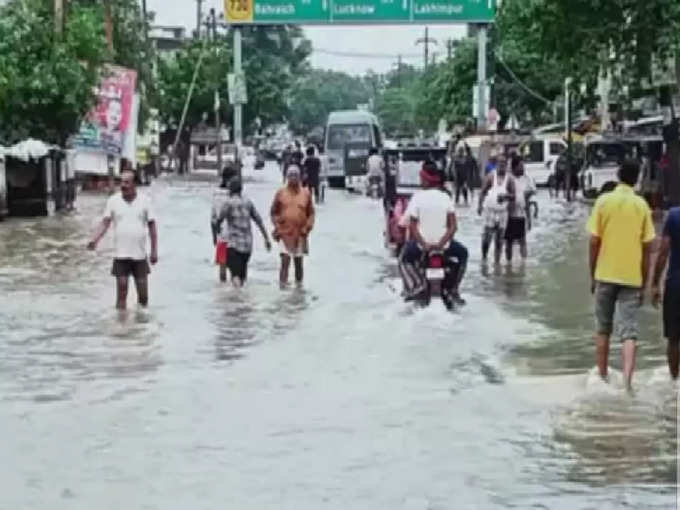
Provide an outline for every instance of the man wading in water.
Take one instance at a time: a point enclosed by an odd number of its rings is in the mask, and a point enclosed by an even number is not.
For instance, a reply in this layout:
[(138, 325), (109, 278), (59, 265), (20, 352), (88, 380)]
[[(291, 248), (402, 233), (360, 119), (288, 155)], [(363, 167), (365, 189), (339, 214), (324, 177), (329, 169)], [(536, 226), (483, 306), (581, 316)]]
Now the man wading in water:
[(670, 374), (675, 381), (678, 377), (680, 362), (680, 207), (675, 207), (670, 210), (664, 226), (661, 243), (654, 273), (652, 296), (654, 306), (658, 306), (661, 299), (660, 280), (667, 266), (667, 274), (663, 294), (663, 315), (664, 335), (667, 339), (667, 357)]
[(134, 277), (139, 304), (145, 308), (148, 304), (148, 276), (150, 269), (147, 259), (146, 241), (147, 231), (151, 241), (151, 253), (149, 259), (152, 265), (158, 261), (157, 240), (157, 228), (150, 200), (146, 195), (137, 193), (135, 185), (135, 174), (130, 170), (122, 172), (120, 191), (108, 199), (102, 221), (94, 237), (87, 245), (88, 250), (94, 250), (113, 223), (114, 239), (114, 259), (111, 273), (116, 278), (117, 288), (116, 308), (123, 311), (126, 307), (129, 275)]
[(488, 174), (482, 188), (479, 199), (478, 212), (480, 216), (484, 215), (484, 228), (482, 238), (482, 258), (485, 263), (492, 241), (494, 245), (494, 259), (496, 264), (500, 263), (502, 249), (505, 237), (505, 230), (507, 226), (510, 207), (514, 206), (516, 192), (514, 180), (507, 172), (507, 157), (502, 153), (497, 156), (497, 169)]
[(301, 285), (303, 281), (303, 257), (307, 252), (307, 238), (314, 225), (315, 214), (313, 202), (309, 190), (301, 186), (300, 180), (301, 176), (300, 168), (296, 165), (290, 165), (287, 174), (287, 185), (278, 191), (274, 198), (271, 209), (271, 218), (275, 228), (273, 235), (274, 240), (279, 243), (281, 258), (280, 283), (283, 288), (287, 285), (291, 258), (294, 260), (296, 284)]
[(644, 199), (635, 194), (634, 187), (638, 181), (640, 167), (636, 160), (625, 160), (619, 171), (620, 182), (614, 191), (602, 194), (597, 200), (586, 228), (590, 234), (590, 263), (591, 291), (595, 296), (595, 312), (597, 327), (595, 336), (596, 350), (596, 361), (600, 376), (606, 381), (608, 377), (608, 361), (611, 335), (614, 331), (615, 315), (618, 336), (622, 343), (623, 373), (626, 385), (630, 390), (636, 357), (636, 342), (639, 336), (638, 314), (644, 300), (644, 293), (648, 276), (651, 245), (656, 236), (650, 210)]

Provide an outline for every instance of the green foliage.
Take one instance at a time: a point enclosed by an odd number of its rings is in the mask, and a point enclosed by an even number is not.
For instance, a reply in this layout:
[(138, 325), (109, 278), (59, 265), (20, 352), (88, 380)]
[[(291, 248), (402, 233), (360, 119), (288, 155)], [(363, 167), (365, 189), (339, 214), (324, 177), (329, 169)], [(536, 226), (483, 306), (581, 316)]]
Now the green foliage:
[(52, 13), (44, 0), (11, 0), (0, 8), (0, 144), (11, 144), (27, 137), (37, 138), (53, 143), (63, 145), (68, 137), (76, 131), (82, 118), (94, 103), (94, 87), (98, 84), (100, 67), (105, 57), (105, 46), (98, 8), (75, 5), (71, 7), (63, 35), (60, 39), (55, 38), (52, 28), (54, 24)]
[(449, 124), (464, 123), (472, 114), (472, 94), (473, 86), (476, 81), (476, 43), (469, 38), (460, 43), (451, 61), (439, 65), (431, 69), (426, 78), (420, 111), (426, 112), (429, 117), (429, 131), (435, 131), (439, 118), (444, 118)]
[(402, 65), (400, 69), (396, 69), (385, 74), (380, 81), (385, 85), (376, 99), (376, 111), (382, 122), (383, 128), (388, 135), (410, 136), (423, 126), (425, 93), (427, 92), (426, 81), (422, 79), (422, 73), (413, 66)]
[(158, 104), (161, 121), (170, 126), (178, 126), (193, 76), (202, 52), (205, 52), (198, 73), (195, 87), (186, 119), (186, 125), (192, 128), (200, 122), (204, 113), (208, 114), (208, 118), (213, 126), (214, 120), (215, 91), (219, 90), (221, 114), (223, 118), (229, 113), (227, 76), (231, 69), (232, 57), (231, 51), (221, 42), (217, 44), (198, 42), (192, 42), (173, 56), (158, 61)]
[(590, 84), (595, 83), (600, 66), (620, 71), (624, 82), (634, 87), (649, 76), (651, 57), (655, 55), (666, 57), (680, 50), (680, 3), (676, 0), (547, 0), (540, 1), (532, 0), (528, 3), (535, 30), (536, 50), (541, 56), (549, 55), (560, 63), (564, 75), (569, 75), (582, 82)]
[(294, 131), (301, 133), (307, 133), (324, 124), (328, 115), (331, 111), (354, 109), (360, 104), (368, 103), (371, 96), (371, 85), (360, 78), (352, 76), (339, 72), (320, 70), (312, 70), (295, 84), (291, 93), (290, 112), (289, 120)]
[(565, 75), (563, 66), (554, 54), (540, 51), (540, 28), (534, 11), (537, 4), (536, 0), (506, 0), (499, 15), (492, 35), (497, 42), (494, 56), (495, 62), (495, 94), (497, 107), (506, 119), (513, 113), (520, 118), (530, 117), (535, 120), (546, 114), (550, 115), (551, 105), (540, 99), (541, 97), (551, 102), (561, 97)]
[(243, 28), (244, 67), (248, 85), (248, 103), (244, 108), (244, 127), (252, 126), (256, 117), (260, 117), (264, 125), (283, 120), (289, 116), (292, 103), (291, 95), (299, 81), (311, 71), (307, 60), (312, 51), (311, 42), (305, 38), (302, 29), (296, 26), (252, 26)]
[[(256, 26), (243, 28), (243, 63), (248, 89), (248, 103), (244, 108), (244, 127), (248, 130), (258, 116), (266, 124), (283, 120), (289, 114), (289, 100), (294, 84), (308, 72), (307, 58), (311, 51), (311, 46), (298, 27), (277, 26), (267, 27)], [(186, 125), (192, 128), (200, 122), (204, 113), (208, 113), (208, 122), (213, 126), (215, 90), (219, 91), (221, 120), (226, 125), (230, 125), (233, 111), (228, 99), (228, 74), (233, 70), (233, 40), (231, 34), (207, 43), (203, 64), (199, 70), (195, 89), (187, 112)], [(161, 119), (166, 124), (176, 126), (179, 122), (196, 66), (204, 43), (193, 41), (174, 55), (158, 63), (158, 102)]]
[[(109, 56), (110, 61), (117, 65), (137, 71), (138, 79), (138, 85), (137, 89), (140, 94), (139, 130), (142, 130), (149, 116), (149, 110), (157, 102), (155, 80), (153, 74), (153, 63), (156, 55), (153, 47), (146, 37), (149, 26), (149, 20), (145, 20), (139, 0), (108, 0), (110, 6), (113, 30), (113, 54)], [(101, 0), (73, 0), (68, 10), (68, 17), (71, 17), (75, 5), (95, 7), (101, 5)], [(104, 24), (105, 20), (103, 11), (100, 7), (100, 23)]]

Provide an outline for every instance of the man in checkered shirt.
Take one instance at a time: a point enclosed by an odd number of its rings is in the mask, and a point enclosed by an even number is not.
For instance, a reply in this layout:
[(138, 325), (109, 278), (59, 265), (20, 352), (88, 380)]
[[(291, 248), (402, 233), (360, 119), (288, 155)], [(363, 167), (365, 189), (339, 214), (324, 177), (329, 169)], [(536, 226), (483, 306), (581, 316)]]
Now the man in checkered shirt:
[(234, 286), (241, 287), (247, 278), (247, 267), (253, 250), (253, 239), (251, 225), (251, 220), (255, 222), (261, 231), (267, 250), (271, 251), (271, 244), (262, 219), (252, 202), (249, 198), (242, 196), (242, 182), (238, 179), (232, 179), (229, 184), (230, 196), (225, 202), (218, 218), (218, 225), (221, 225), (222, 221), (227, 221), (228, 228), (227, 243), (227, 266), (230, 272)]

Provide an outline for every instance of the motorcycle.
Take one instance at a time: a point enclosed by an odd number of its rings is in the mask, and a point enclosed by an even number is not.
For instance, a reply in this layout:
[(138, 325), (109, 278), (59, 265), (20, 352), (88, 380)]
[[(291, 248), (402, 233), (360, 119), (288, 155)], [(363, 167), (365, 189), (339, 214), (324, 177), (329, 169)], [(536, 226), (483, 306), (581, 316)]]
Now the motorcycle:
[(447, 289), (446, 282), (455, 282), (458, 276), (460, 265), (458, 259), (454, 258), (446, 263), (445, 257), (442, 252), (430, 252), (425, 257), (425, 275), (427, 283), (427, 291), (425, 301), (426, 306), (430, 304), (432, 298), (436, 296), (440, 297), (448, 310), (452, 309), (454, 305), (453, 297)]
[(259, 150), (256, 154), (254, 167), (256, 170), (260, 170), (264, 168), (265, 166), (265, 159), (264, 154), (260, 151)]
[(384, 192), (383, 194), (382, 179), (378, 176), (369, 176), (367, 186), (366, 195), (371, 198), (378, 199), (383, 198)]
[(456, 281), (460, 267), (459, 261), (455, 258), (447, 262), (443, 252), (434, 251), (424, 255), (419, 270), (424, 272), (426, 287), (424, 291), (412, 300), (421, 306), (426, 307), (430, 305), (431, 301), (434, 297), (440, 297), (443, 303), (448, 310), (453, 310), (455, 303), (454, 298), (447, 289), (447, 283)]

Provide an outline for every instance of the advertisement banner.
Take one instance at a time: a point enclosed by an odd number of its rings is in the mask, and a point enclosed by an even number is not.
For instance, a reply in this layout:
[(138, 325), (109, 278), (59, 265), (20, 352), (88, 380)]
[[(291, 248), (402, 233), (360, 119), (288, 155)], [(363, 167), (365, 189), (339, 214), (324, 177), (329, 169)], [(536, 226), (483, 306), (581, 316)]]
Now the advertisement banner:
[(106, 66), (97, 94), (96, 105), (83, 121), (79, 133), (73, 138), (73, 144), (75, 148), (115, 155), (122, 154), (127, 133), (129, 129), (136, 129), (133, 107), (137, 76), (136, 71), (116, 66)]

